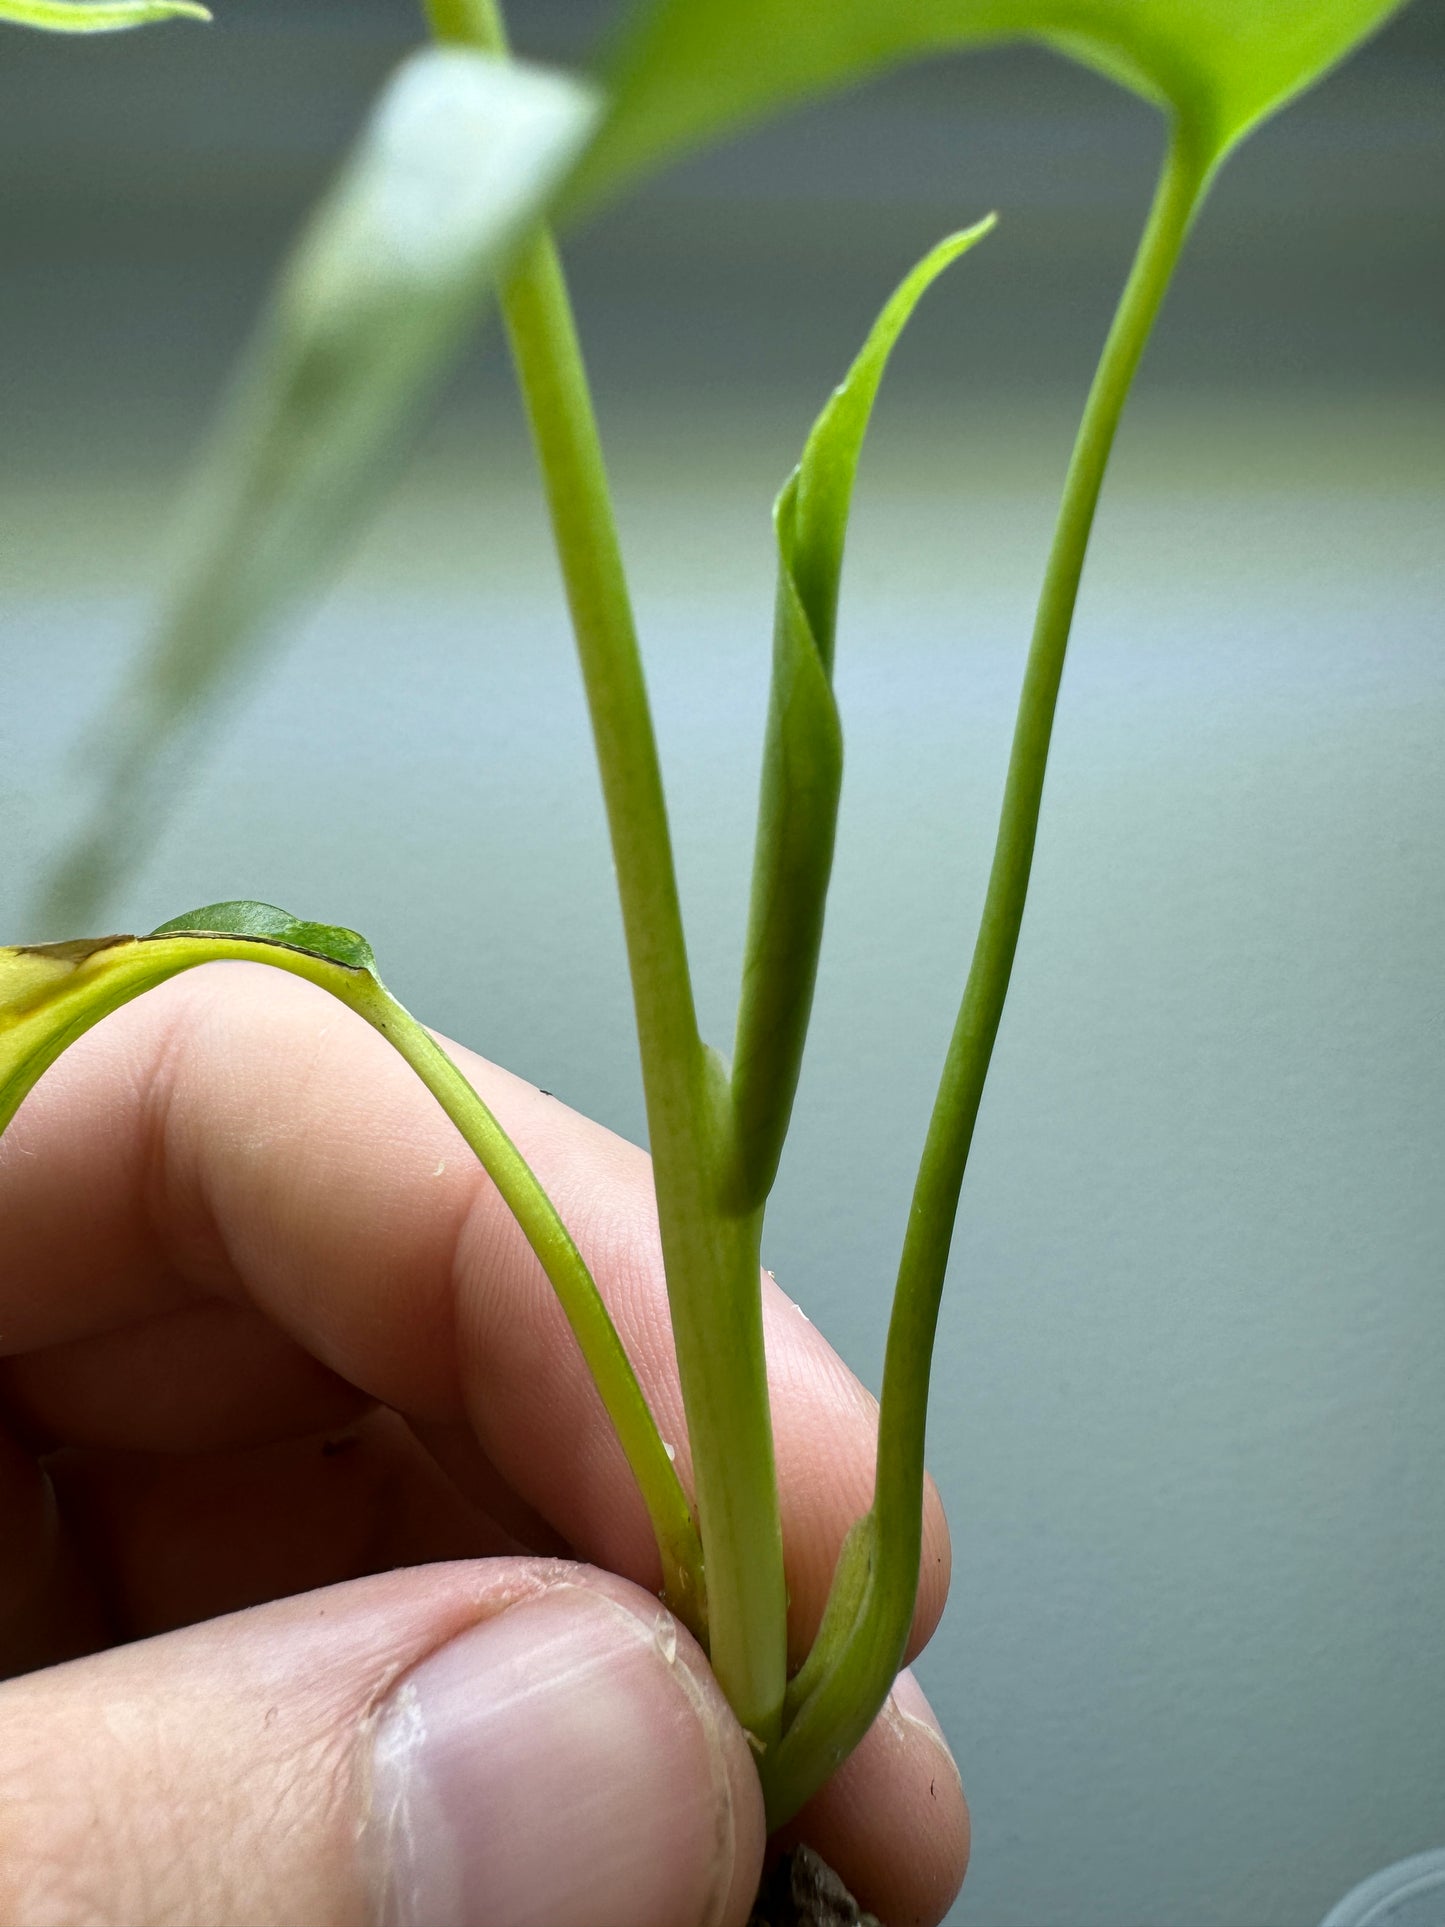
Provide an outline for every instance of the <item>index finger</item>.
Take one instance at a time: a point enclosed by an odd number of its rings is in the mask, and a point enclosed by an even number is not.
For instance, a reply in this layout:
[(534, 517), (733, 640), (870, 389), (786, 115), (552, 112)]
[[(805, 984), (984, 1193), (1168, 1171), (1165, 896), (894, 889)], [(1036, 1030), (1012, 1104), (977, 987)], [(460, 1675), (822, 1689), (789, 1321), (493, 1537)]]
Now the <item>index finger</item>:
[[(110, 1385), (107, 1444), (126, 1445), (169, 1424), (173, 1449), (189, 1449), (202, 1419), (214, 1444), (219, 1382), (239, 1425), (257, 1399), (308, 1410), (340, 1380), (418, 1420), (467, 1421), (503, 1477), (585, 1558), (655, 1587), (657, 1559), (640, 1498), (561, 1311), (512, 1218), (449, 1122), (381, 1038), (315, 988), (254, 965), (211, 965), (144, 997), (79, 1041), (29, 1097), (0, 1148), (0, 1350), (17, 1358), (9, 1390), (56, 1439), (95, 1423), (106, 1354), (123, 1344), (127, 1370)], [(458, 1049), (455, 1056), (535, 1169), (590, 1264), (686, 1483), (690, 1472), (647, 1156), (509, 1073)], [(871, 1500), (875, 1408), (868, 1394), (787, 1298), (765, 1279), (765, 1322), (795, 1647), (812, 1638), (842, 1535)], [(294, 1349), (254, 1345), (239, 1358), (225, 1322), (199, 1323), (183, 1374), (164, 1356), (153, 1396), (143, 1393), (176, 1317), (217, 1298), (258, 1310)], [(933, 1628), (946, 1590), (949, 1552), (940, 1504), (929, 1487), (915, 1649)]]

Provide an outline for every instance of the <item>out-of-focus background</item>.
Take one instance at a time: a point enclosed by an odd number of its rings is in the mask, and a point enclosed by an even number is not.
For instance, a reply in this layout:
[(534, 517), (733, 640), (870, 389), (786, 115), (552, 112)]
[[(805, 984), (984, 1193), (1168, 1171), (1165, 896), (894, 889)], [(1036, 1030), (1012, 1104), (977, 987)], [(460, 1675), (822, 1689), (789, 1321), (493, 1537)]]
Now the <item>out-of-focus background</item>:
[[(930, 1456), (953, 1516), (957, 1579), (946, 1625), (918, 1668), (949, 1729), (975, 1810), (976, 1861), (953, 1919), (973, 1927), (1309, 1927), (1355, 1879), (1445, 1838), (1445, 567), (1444, 13), (1420, 0), (1357, 61), (1249, 144), (1222, 178), (1169, 304), (1122, 434), (1082, 598), (1021, 956), (966, 1187), (938, 1355)], [(568, 251), (610, 446), (665, 750), (702, 1008), (716, 1041), (729, 1040), (770, 639), (770, 497), (893, 281), (940, 233), (998, 207), (999, 232), (930, 293), (886, 384), (859, 485), (838, 655), (850, 770), (814, 1041), (767, 1242), (767, 1262), (874, 1385), (907, 1191), (976, 916), (1036, 581), (1077, 408), (1147, 199), (1161, 131), (1147, 108), (1044, 53), (1014, 51), (911, 69), (681, 167), (576, 238)], [(483, 338), (341, 582), (240, 699), (113, 923), (140, 930), (201, 901), (254, 894), (368, 932), (396, 989), (420, 1014), (635, 1137), (643, 1130), (617, 916), (579, 690), (522, 432), (495, 329)], [(219, 0), (217, 25), (79, 43), (9, 33), (0, 47), (0, 366), (3, 376), (0, 788), (6, 937), (68, 934), (23, 927), (40, 868), (86, 792), (76, 736), (103, 708), (144, 628), (185, 463), (290, 233), (417, 24), (403, 0)], [(581, 58), (614, 16), (580, 0), (516, 0), (516, 40), (543, 57)]]

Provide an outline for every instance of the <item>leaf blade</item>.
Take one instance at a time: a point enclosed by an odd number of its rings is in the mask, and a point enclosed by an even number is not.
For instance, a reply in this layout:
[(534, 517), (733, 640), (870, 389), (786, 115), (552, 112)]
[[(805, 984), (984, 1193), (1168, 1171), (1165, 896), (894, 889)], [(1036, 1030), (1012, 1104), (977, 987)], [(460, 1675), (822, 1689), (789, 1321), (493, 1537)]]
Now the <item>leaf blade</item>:
[(273, 905), (250, 900), (232, 900), (206, 906), (165, 923), (149, 934), (151, 939), (185, 933), (251, 938), (297, 949), (346, 967), (376, 972), (374, 953), (368, 941), (351, 929), (299, 919)]
[(606, 197), (679, 154), (767, 118), (793, 103), (850, 85), (906, 60), (1022, 39), (1037, 40), (1093, 67), (1187, 122), (1214, 163), (1256, 125), (1322, 76), (1404, 4), (1404, 0), (832, 0), (825, 10), (802, 0), (664, 0), (641, 20), (617, 63), (613, 105), (574, 187), (580, 202)]
[(178, 928), (144, 936), (124, 935), (0, 949), (0, 1132), (7, 1126), (27, 1092), (76, 1038), (123, 1004), (185, 970), (213, 960), (256, 960), (274, 963), (354, 1001), (346, 992), (344, 977), (364, 974), (359, 968), (270, 937), (222, 931), (202, 932)]

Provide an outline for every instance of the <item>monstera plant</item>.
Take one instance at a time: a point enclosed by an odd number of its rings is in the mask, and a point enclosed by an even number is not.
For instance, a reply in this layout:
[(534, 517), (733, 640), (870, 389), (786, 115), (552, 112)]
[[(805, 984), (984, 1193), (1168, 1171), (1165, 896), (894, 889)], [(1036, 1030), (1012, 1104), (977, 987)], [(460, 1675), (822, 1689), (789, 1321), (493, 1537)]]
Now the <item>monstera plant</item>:
[[(606, 70), (579, 78), (511, 61), (493, 0), (426, 0), (435, 45), (404, 62), (281, 277), (190, 492), (190, 521), (156, 634), (104, 729), (95, 816), (54, 877), (33, 942), (0, 952), (0, 1122), (70, 1043), (109, 1012), (172, 975), (216, 958), (248, 958), (310, 979), (376, 1026), (433, 1093), (495, 1181), (558, 1293), (631, 1465), (655, 1529), (667, 1603), (698, 1637), (754, 1749), (772, 1825), (793, 1816), (868, 1730), (901, 1664), (918, 1582), (928, 1368), (958, 1197), (1023, 919), (1057, 696), (1085, 554), (1115, 431), (1170, 279), (1217, 170), (1249, 132), (1327, 72), (1392, 12), (1397, 0), (667, 0), (642, 10)], [(842, 776), (842, 730), (832, 685), (836, 615), (853, 476), (888, 353), (931, 280), (985, 238), (988, 220), (947, 238), (902, 282), (820, 417), (774, 508), (778, 556), (775, 644), (745, 958), (730, 1055), (703, 1041), (694, 1007), (656, 741), (584, 367), (548, 218), (576, 223), (679, 154), (902, 62), (1013, 39), (1033, 39), (1108, 76), (1159, 108), (1164, 153), (1156, 194), (1085, 404), (1037, 603), (986, 897), (906, 1223), (884, 1365), (873, 1500), (845, 1540), (813, 1650), (789, 1673), (783, 1552), (760, 1309), (759, 1242), (794, 1099), (812, 1002)], [(494, 296), (499, 300), (543, 475), (596, 742), (631, 970), (661, 1233), (694, 1480), (684, 1488), (578, 1247), (517, 1150), (449, 1057), (388, 993), (363, 939), (256, 903), (218, 902), (141, 936), (84, 936), (161, 819), (202, 719), (328, 572), (378, 494), (397, 446)], [(0, 0), (0, 16), (32, 27), (100, 31), (203, 10), (163, 0)]]

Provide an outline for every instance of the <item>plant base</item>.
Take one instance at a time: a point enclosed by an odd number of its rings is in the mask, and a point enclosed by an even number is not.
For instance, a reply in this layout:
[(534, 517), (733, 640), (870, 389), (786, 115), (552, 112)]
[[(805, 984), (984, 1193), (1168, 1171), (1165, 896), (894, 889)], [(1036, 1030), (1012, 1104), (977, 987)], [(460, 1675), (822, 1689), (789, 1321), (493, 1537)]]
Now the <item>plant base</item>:
[(863, 1911), (837, 1875), (812, 1849), (804, 1845), (783, 1854), (765, 1875), (748, 1927), (882, 1927), (876, 1917)]

